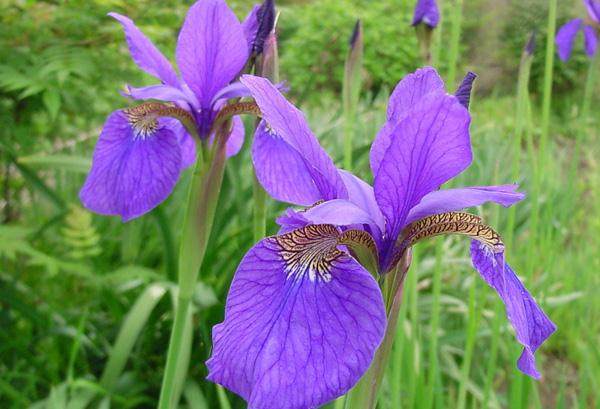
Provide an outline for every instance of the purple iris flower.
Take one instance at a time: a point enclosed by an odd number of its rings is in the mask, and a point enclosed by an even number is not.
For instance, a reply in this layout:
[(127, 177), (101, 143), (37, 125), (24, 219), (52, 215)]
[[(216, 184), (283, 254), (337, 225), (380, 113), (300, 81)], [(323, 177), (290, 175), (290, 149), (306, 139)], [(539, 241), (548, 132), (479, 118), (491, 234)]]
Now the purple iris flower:
[[(469, 131), (470, 119), (464, 100), (446, 93), (443, 81), (434, 69), (427, 67), (407, 76), (398, 84), (390, 98), (386, 121), (372, 145), (370, 159), (374, 180), (374, 187), (348, 172), (337, 169), (308, 126), (303, 113), (286, 100), (267, 79), (244, 75), (241, 80), (249, 89), (261, 111), (263, 120), (256, 132), (252, 151), (257, 178), (273, 198), (298, 205), (314, 205), (302, 211), (288, 210), (278, 220), (282, 228), (278, 235), (261, 240), (247, 253), (236, 271), (227, 300), (224, 322), (213, 328), (213, 353), (207, 364), (209, 371), (208, 379), (224, 386), (246, 399), (250, 408), (315, 408), (347, 392), (367, 370), (384, 335), (386, 315), (382, 294), (374, 277), (357, 260), (347, 242), (358, 239), (374, 250), (379, 275), (394, 269), (404, 251), (420, 237), (458, 229), (474, 239), (471, 249), (473, 264), (487, 283), (494, 288), (505, 304), (508, 317), (524, 350), (518, 362), (518, 369), (538, 379), (533, 353), (556, 328), (538, 306), (504, 259), (504, 249), (498, 236), (477, 217), (455, 211), (489, 202), (509, 206), (524, 198), (515, 185), (483, 186), (443, 189), (438, 188), (468, 167), (472, 159)], [(469, 86), (474, 76), (470, 74), (463, 84)]]
[(418, 0), (415, 7), (414, 12), (412, 23), (412, 26), (416, 26), (422, 23), (433, 29), (439, 24), (440, 16), (439, 9), (436, 0)]
[[(209, 143), (214, 136), (210, 134), (215, 117), (228, 98), (238, 97), (247, 94), (247, 89), (239, 83), (232, 83), (244, 68), (249, 56), (249, 49), (254, 42), (252, 27), (257, 25), (257, 7), (242, 25), (223, 0), (204, 0), (196, 2), (189, 10), (177, 40), (176, 59), (180, 72), (179, 76), (169, 61), (135, 25), (128, 17), (114, 13), (108, 14), (122, 24), (132, 58), (139, 68), (160, 80), (160, 84), (139, 88), (128, 87), (127, 95), (135, 99), (151, 99), (165, 102), (188, 118), (195, 134)], [(177, 119), (165, 117), (143, 106), (111, 112), (105, 123), (96, 146), (91, 170), (80, 193), (81, 202), (90, 210), (104, 215), (120, 215), (125, 222), (148, 212), (168, 197), (175, 185), (182, 170), (196, 161), (195, 141)], [(240, 118), (234, 116), (232, 130), (227, 143), (227, 156), (235, 155), (243, 145), (244, 129)]]
[(582, 30), (584, 35), (584, 42), (586, 54), (590, 57), (594, 56), (597, 50), (598, 40), (598, 34), (597, 30), (600, 23), (600, 0), (583, 0), (585, 6), (588, 12), (589, 20), (589, 24), (581, 18), (577, 18), (569, 21), (560, 28), (556, 36), (556, 42), (558, 54), (562, 61), (567, 61), (570, 57), (573, 49), (574, 43), (578, 33)]

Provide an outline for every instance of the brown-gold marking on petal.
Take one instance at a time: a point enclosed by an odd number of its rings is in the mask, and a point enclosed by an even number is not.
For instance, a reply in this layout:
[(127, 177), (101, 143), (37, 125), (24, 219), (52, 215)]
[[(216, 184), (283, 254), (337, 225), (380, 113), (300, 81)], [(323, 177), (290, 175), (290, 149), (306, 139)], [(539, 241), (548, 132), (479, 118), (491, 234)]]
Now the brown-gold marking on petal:
[(183, 109), (176, 106), (155, 102), (149, 102), (134, 107), (123, 109), (123, 112), (134, 129), (137, 137), (146, 138), (153, 135), (158, 129), (158, 117), (172, 117), (181, 121), (184, 125), (193, 124), (194, 121), (191, 115)]
[(332, 225), (326, 224), (318, 224), (316, 225), (309, 225), (285, 234), (278, 236), (272, 238), (280, 248), (279, 252), (286, 264), (286, 270), (288, 278), (301, 278), (307, 273), (310, 280), (314, 281), (318, 279), (328, 282), (332, 280), (331, 271), (333, 262), (344, 253), (336, 248), (340, 234), (338, 230)]
[(468, 213), (458, 212), (448, 212), (427, 217), (412, 223), (404, 230), (403, 235), (402, 247), (408, 247), (423, 239), (444, 234), (459, 234), (468, 236), (485, 244), (489, 247), (496, 253), (504, 251), (504, 245), (501, 238), (498, 233), (489, 226), (484, 224), (480, 217)]

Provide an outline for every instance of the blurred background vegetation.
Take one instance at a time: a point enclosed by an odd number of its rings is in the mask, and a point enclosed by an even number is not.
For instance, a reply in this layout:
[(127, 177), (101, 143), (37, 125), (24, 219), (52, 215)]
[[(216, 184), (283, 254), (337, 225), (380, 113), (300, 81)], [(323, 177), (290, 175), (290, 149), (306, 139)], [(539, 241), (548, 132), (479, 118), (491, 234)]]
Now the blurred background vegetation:
[[(55, 1), (4, 0), (0, 6), (0, 329), (0, 408), (152, 407), (158, 395), (172, 315), (170, 295), (185, 183), (180, 183), (174, 194), (149, 216), (127, 223), (86, 213), (76, 197), (89, 166), (93, 146), (106, 114), (128, 103), (118, 92), (127, 83), (138, 86), (152, 82), (130, 60), (120, 26), (105, 15), (111, 10), (129, 15), (170, 59), (189, 1), (160, 1), (83, 0)], [(521, 379), (513, 365), (518, 353), (504, 319), (498, 300), (470, 271), (465, 242), (452, 240), (438, 241), (418, 252), (389, 377), (381, 399), (381, 408), (418, 407), (432, 383), (437, 407), (454, 407), (463, 393), (470, 407), (593, 407), (599, 403), (600, 361), (600, 303), (599, 299), (600, 195), (597, 118), (586, 125), (577, 120), (588, 62), (579, 45), (568, 65), (555, 60), (550, 159), (537, 165), (547, 182), (539, 197), (539, 234), (532, 238), (529, 201), (519, 204), (511, 224), (505, 210), (481, 209), (506, 234), (507, 223), (515, 228), (510, 253), (534, 294), (560, 329), (541, 350), (544, 379), (540, 384)], [(368, 179), (367, 153), (370, 142), (383, 121), (388, 92), (400, 78), (421, 65), (411, 20), (412, 1), (280, 0), (279, 31), (282, 78), (290, 83), (290, 97), (306, 109), (312, 128), (335, 158), (341, 164), (340, 96), (344, 59), (354, 21), (360, 16), (365, 30), (364, 80), (354, 166), (359, 175)], [(539, 134), (538, 117), (543, 77), (547, 0), (465, 0), (459, 73), (471, 69), (479, 74), (474, 103), (473, 140), (476, 162), (457, 184), (513, 183), (514, 98), (520, 55), (529, 32), (537, 31), (538, 48), (533, 61), (530, 86), (534, 109), (529, 129), (534, 140)], [(251, 245), (251, 163), (247, 149), (229, 162), (215, 227), (197, 290), (191, 365), (182, 408), (242, 408), (242, 401), (205, 382), (204, 362), (210, 350), (210, 327), (222, 319), (223, 303), (231, 277), (240, 258)], [(432, 276), (436, 266), (434, 246), (444, 246), (441, 324), (438, 332), (431, 334)], [(535, 159), (523, 141), (518, 182), (530, 190)], [(558, 25), (584, 11), (578, 0), (566, 0), (559, 3)], [(454, 1), (443, 0), (442, 46), (448, 37), (447, 15)], [(587, 142), (580, 156), (573, 156), (575, 137), (584, 132)], [(248, 11), (252, 1), (229, 2), (242, 19)], [(277, 230), (272, 220), (284, 207), (270, 202), (270, 234)], [(438, 337), (436, 356), (440, 363), (432, 373), (430, 345)], [(114, 345), (124, 317), (130, 317), (128, 333)], [(446, 73), (446, 47), (441, 47), (439, 70)], [(596, 98), (591, 112), (599, 112)], [(474, 359), (465, 366), (465, 355)]]

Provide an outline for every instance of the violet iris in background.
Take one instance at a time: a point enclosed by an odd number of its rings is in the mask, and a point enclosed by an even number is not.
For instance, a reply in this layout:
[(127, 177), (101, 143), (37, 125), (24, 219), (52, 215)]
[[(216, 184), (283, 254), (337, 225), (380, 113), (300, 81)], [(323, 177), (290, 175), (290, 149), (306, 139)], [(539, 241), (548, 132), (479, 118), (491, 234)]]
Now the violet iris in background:
[(416, 26), (422, 23), (433, 29), (439, 24), (440, 16), (439, 9), (436, 0), (418, 0), (415, 7), (414, 12), (412, 23), (413, 26)]
[[(238, 267), (228, 295), (224, 322), (213, 328), (213, 354), (207, 362), (210, 380), (226, 387), (246, 399), (250, 408), (314, 408), (346, 393), (366, 371), (384, 335), (386, 314), (381, 292), (374, 277), (356, 260), (346, 243), (357, 238), (369, 247), (378, 261), (375, 274), (385, 274), (396, 268), (403, 253), (421, 238), (440, 233), (427, 231), (431, 224), (445, 232), (464, 234), (474, 239), (471, 248), (473, 265), (504, 302), (509, 319), (524, 350), (518, 362), (518, 369), (538, 379), (533, 353), (555, 328), (524, 287), (504, 259), (504, 248), (498, 236), (476, 216), (455, 211), (489, 202), (510, 206), (523, 198), (516, 185), (480, 186), (438, 190), (440, 186), (466, 169), (472, 160), (469, 130), (470, 118), (463, 92), (461, 99), (447, 94), (442, 80), (433, 68), (424, 68), (404, 78), (396, 87), (390, 98), (386, 121), (372, 145), (370, 159), (375, 188), (348, 172), (337, 169), (308, 126), (302, 112), (288, 102), (267, 79), (243, 75), (241, 80), (250, 90), (263, 115), (263, 120), (256, 133), (252, 152), (257, 177), (266, 190), (276, 199), (298, 205), (316, 205), (300, 212), (290, 209), (278, 221), (282, 226), (279, 235), (263, 239), (248, 252)], [(474, 76), (468, 75), (463, 86), (469, 88)]]
[(562, 61), (566, 61), (570, 58), (577, 35), (581, 31), (583, 31), (585, 48), (586, 54), (590, 57), (594, 56), (597, 50), (598, 38), (598, 26), (600, 23), (600, 0), (583, 0), (585, 6), (588, 12), (589, 21), (587, 23), (583, 18), (578, 18), (571, 20), (562, 26), (557, 33), (556, 38), (557, 51), (559, 56)]
[[(128, 96), (137, 99), (150, 99), (172, 103), (179, 115), (188, 118), (195, 134), (205, 141), (211, 139), (210, 130), (217, 114), (228, 98), (244, 95), (247, 91), (240, 83), (231, 84), (245, 67), (249, 54), (249, 44), (253, 44), (254, 39), (246, 37), (247, 28), (257, 16), (253, 12), (243, 26), (223, 0), (203, 0), (196, 2), (189, 10), (177, 40), (176, 59), (181, 75), (177, 74), (172, 65), (128, 17), (114, 13), (108, 14), (122, 24), (132, 58), (139, 68), (160, 80), (160, 84), (139, 88), (128, 87)], [(91, 170), (80, 193), (80, 198), (85, 207), (94, 212), (107, 215), (120, 215), (125, 222), (148, 212), (168, 197), (175, 185), (182, 170), (195, 161), (195, 142), (180, 122), (172, 118), (166, 118), (143, 105), (135, 108), (118, 110), (111, 113), (105, 123), (96, 146)], [(227, 143), (227, 153), (230, 157), (238, 152), (243, 142), (244, 129), (241, 120), (235, 116), (231, 134)]]

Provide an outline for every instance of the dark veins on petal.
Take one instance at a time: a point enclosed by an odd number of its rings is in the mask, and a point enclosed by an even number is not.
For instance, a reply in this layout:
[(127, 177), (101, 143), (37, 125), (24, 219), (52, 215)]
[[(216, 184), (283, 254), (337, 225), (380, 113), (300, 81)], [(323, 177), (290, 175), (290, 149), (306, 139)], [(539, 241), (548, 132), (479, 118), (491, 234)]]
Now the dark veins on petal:
[(280, 253), (286, 264), (286, 271), (288, 278), (302, 279), (307, 272), (311, 281), (318, 279), (327, 282), (331, 280), (331, 274), (332, 262), (343, 254), (343, 253), (335, 247), (338, 243), (339, 231), (332, 225), (320, 224), (322, 225), (310, 225), (303, 228), (295, 230), (289, 233), (272, 238), (281, 248)]

